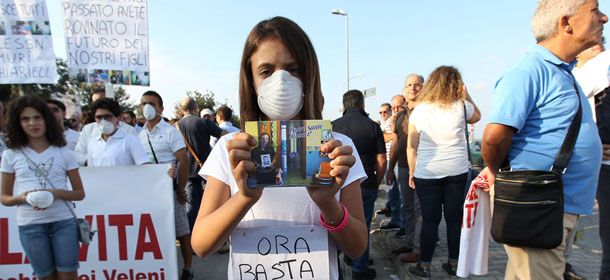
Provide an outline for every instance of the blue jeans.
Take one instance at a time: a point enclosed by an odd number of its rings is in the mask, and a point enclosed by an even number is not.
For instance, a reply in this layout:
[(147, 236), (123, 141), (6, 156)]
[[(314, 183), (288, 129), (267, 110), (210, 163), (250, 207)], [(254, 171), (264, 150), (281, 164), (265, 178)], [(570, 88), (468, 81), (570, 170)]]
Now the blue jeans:
[(610, 166), (602, 164), (599, 177), (599, 181), (597, 191), (597, 198), (599, 209), (599, 232), (602, 245), (602, 260), (599, 278), (601, 280), (610, 280)]
[(391, 211), (391, 217), (389, 223), (398, 226), (402, 228), (405, 226), (404, 221), (404, 213), (402, 210), (402, 199), (400, 191), (399, 184), (397, 179), (398, 173), (398, 167), (395, 167), (394, 170), (395, 178), (394, 183), (392, 187), (388, 192), (388, 200), (386, 205)]
[(189, 178), (187, 182), (186, 189), (187, 196), (190, 202), (185, 203), (187, 216), (189, 224), (190, 230), (192, 232), (199, 210), (204, 190), (204, 180), (200, 176), (195, 178)]
[(445, 177), (438, 179), (423, 179), (415, 178), (416, 191), (421, 205), (422, 213), (422, 221), (420, 253), (420, 262), (425, 265), (430, 265), (432, 260), (438, 234), (438, 228), (443, 210), (446, 223), (449, 257), (449, 261), (453, 262), (457, 262), (459, 255), (459, 249), (464, 198), (463, 195), (467, 177), (466, 173), (458, 175)]
[[(378, 189), (369, 189), (361, 188), (361, 191), (363, 203), (364, 214), (367, 227), (367, 240), (369, 239), (370, 227), (374, 210), (374, 203), (377, 198), (378, 193)], [(361, 272), (365, 272), (368, 268), (369, 254), (369, 245), (367, 241), (367, 248), (363, 255), (356, 259), (352, 260), (352, 271)]]
[(48, 223), (19, 226), (19, 235), (22, 246), (29, 260), (36, 277), (48, 277), (56, 271), (63, 272), (71, 272), (76, 271), (79, 267), (78, 259), (79, 243), (79, 236), (77, 224), (74, 218)]

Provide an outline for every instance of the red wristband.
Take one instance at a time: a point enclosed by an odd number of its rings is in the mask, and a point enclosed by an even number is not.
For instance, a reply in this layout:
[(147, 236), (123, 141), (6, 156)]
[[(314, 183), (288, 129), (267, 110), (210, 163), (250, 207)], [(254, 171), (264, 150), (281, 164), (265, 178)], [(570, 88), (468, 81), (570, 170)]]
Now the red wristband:
[(319, 223), (326, 229), (330, 231), (335, 231), (335, 232), (343, 230), (347, 225), (349, 218), (349, 214), (347, 209), (343, 203), (340, 203), (342, 207), (344, 212), (344, 216), (342, 221), (341, 222), (338, 226), (334, 227), (330, 225), (326, 224), (323, 218), (322, 213), (320, 213), (320, 218)]

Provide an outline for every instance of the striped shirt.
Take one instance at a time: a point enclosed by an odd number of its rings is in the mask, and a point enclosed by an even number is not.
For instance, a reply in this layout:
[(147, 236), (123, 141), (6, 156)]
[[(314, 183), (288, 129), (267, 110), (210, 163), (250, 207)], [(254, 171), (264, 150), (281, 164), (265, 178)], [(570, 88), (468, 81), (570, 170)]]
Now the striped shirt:
[[(150, 159), (151, 163), (155, 163), (154, 155), (156, 157), (159, 163), (175, 163), (176, 161), (175, 152), (185, 147), (184, 141), (178, 130), (173, 126), (161, 119), (159, 123), (155, 125), (152, 131), (149, 131), (146, 123), (138, 135), (141, 143)], [(150, 138), (150, 144), (148, 143)], [(152, 150), (150, 149), (152, 144)]]

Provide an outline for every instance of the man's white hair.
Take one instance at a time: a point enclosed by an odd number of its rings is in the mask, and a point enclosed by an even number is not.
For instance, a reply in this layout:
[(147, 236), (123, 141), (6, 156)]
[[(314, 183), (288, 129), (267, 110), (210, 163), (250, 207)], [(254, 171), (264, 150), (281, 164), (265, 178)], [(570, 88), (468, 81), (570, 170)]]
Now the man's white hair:
[(536, 10), (531, 20), (531, 25), (533, 34), (537, 42), (542, 42), (551, 38), (557, 31), (558, 24), (561, 17), (565, 15), (568, 16), (574, 16), (578, 11), (578, 9), (588, 0), (539, 0)]

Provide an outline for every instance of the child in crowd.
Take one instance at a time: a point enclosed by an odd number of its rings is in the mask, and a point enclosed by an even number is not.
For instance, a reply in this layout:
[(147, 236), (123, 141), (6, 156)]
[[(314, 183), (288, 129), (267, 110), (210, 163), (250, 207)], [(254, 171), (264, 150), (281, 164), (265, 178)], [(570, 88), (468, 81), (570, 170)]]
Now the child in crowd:
[[(333, 168), (329, 173), (336, 179), (333, 187), (249, 188), (247, 184), (248, 172), (254, 172), (255, 166), (251, 158), (251, 148), (256, 144), (257, 140), (245, 133), (233, 133), (220, 138), (204, 165), (199, 174), (207, 180), (206, 188), (192, 235), (193, 250), (201, 257), (209, 255), (221, 247), (235, 231), (274, 233), (274, 227), (309, 232), (307, 225), (323, 232), (323, 243), (328, 244), (329, 275), (315, 275), (338, 280), (338, 272), (336, 246), (351, 258), (356, 258), (363, 254), (367, 246), (367, 229), (365, 223), (361, 196), (360, 183), (366, 176), (352, 141), (342, 134), (333, 133), (334, 139), (322, 146), (320, 151), (328, 153)], [(245, 121), (322, 119), (323, 97), (321, 91), (318, 61), (311, 42), (305, 33), (297, 24), (286, 18), (276, 17), (258, 23), (248, 36), (243, 53), (240, 75), (240, 114), (243, 128)], [(231, 260), (235, 257), (234, 253), (244, 250), (232, 242)], [(232, 275), (233, 268), (229, 268), (229, 280), (240, 276)], [(252, 265), (258, 261), (251, 259)]]
[[(44, 101), (34, 96), (25, 96), (17, 99), (10, 105), (6, 127), (7, 149), (2, 155), (0, 171), (2, 172), (1, 191), (1, 203), (6, 206), (17, 206), (17, 221), (21, 243), (36, 276), (39, 280), (56, 279), (77, 279), (79, 240), (77, 224), (71, 210), (73, 204), (65, 201), (78, 201), (84, 199), (85, 194), (78, 170), (78, 165), (72, 152), (66, 145), (62, 132), (52, 112)], [(67, 178), (69, 178), (72, 189), (67, 186)]]

